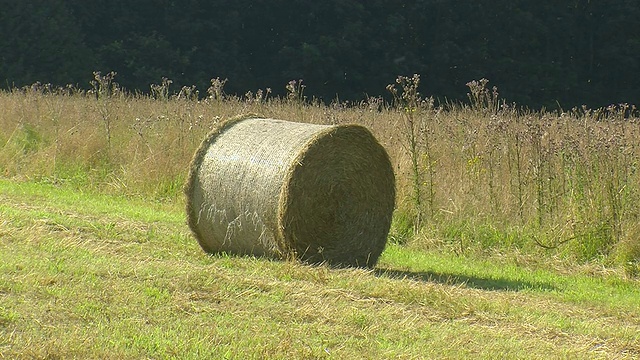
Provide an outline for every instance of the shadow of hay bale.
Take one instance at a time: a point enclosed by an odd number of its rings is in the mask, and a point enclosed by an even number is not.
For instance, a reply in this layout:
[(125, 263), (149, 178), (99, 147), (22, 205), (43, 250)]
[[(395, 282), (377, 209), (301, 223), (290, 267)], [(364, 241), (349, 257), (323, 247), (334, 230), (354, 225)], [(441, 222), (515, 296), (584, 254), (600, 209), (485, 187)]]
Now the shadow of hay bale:
[(502, 278), (487, 278), (451, 273), (443, 273), (427, 271), (416, 271), (418, 272), (389, 269), (385, 268), (383, 269), (377, 268), (373, 272), (376, 276), (399, 280), (410, 279), (415, 281), (435, 283), (450, 285), (463, 286), (469, 288), (491, 291), (512, 291), (514, 292), (526, 290), (552, 291), (557, 289), (554, 285), (548, 282), (536, 281), (514, 280)]
[(333, 266), (374, 266), (385, 247), (395, 204), (395, 181), (392, 167), (386, 151), (366, 128), (356, 125), (331, 126), (307, 124), (245, 116), (241, 116), (220, 125), (208, 135), (194, 155), (185, 189), (188, 224), (204, 251), (215, 253), (222, 252), (282, 258), (294, 257), (309, 263), (327, 263)]

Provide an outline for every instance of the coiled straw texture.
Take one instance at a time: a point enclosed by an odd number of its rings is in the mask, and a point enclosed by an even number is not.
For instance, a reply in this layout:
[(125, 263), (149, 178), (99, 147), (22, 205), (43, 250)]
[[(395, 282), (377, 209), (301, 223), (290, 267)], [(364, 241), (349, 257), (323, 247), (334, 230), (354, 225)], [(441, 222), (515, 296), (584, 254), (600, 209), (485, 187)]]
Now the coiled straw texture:
[(384, 249), (395, 203), (395, 183), (393, 170), (386, 151), (366, 128), (358, 125), (333, 126), (308, 124), (246, 116), (242, 116), (221, 124), (208, 135), (194, 155), (185, 189), (188, 224), (204, 251), (215, 253), (222, 252), (281, 258), (295, 257), (309, 263), (327, 263), (334, 266), (373, 267)]

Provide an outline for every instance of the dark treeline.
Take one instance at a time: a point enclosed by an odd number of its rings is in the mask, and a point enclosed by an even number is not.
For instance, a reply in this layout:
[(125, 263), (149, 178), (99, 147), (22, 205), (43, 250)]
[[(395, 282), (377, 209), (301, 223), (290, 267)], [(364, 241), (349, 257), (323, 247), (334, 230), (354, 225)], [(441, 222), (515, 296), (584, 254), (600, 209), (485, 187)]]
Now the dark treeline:
[(380, 0), (359, 1), (355, 0), (92, 0), (0, 0), (0, 85), (4, 88), (25, 86), (38, 81), (57, 85), (74, 84), (86, 88), (94, 70), (118, 72), (116, 81), (128, 90), (148, 92), (151, 83), (159, 84), (163, 76), (173, 80), (172, 90), (195, 84), (202, 94), (213, 77), (229, 78), (225, 92), (239, 94), (269, 87), (277, 94), (282, 94), (288, 81), (304, 79), (306, 96), (330, 101), (338, 97), (342, 100), (357, 100), (369, 95), (384, 95), (386, 86), (399, 75), (422, 74), (422, 94), (442, 99), (464, 100), (468, 90), (465, 83), (485, 77), (500, 89), (501, 98), (534, 108), (561, 106), (565, 108), (583, 104), (593, 107), (625, 102), (637, 104), (640, 97), (640, 3), (636, 0), (591, 1), (587, 0), (424, 0), (402, 1)]

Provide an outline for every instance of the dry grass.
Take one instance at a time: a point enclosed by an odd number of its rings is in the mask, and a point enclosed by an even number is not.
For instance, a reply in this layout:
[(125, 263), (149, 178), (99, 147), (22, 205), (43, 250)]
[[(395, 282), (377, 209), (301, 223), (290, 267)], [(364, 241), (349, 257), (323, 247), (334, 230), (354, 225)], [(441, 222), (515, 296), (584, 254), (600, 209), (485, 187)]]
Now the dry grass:
[[(55, 182), (70, 182), (79, 187), (156, 199), (164, 198), (179, 199), (191, 156), (206, 134), (219, 122), (243, 113), (259, 113), (265, 117), (319, 124), (359, 124), (368, 127), (389, 153), (396, 174), (398, 194), (398, 205), (391, 238), (424, 249), (446, 249), (459, 253), (478, 253), (500, 249), (540, 255), (560, 255), (576, 263), (596, 262), (608, 266), (624, 267), (630, 277), (640, 273), (640, 228), (638, 224), (640, 193), (638, 162), (640, 158), (640, 125), (635, 108), (624, 104), (604, 109), (576, 109), (559, 113), (524, 111), (500, 102), (496, 94), (485, 89), (486, 82), (470, 83), (472, 105), (453, 104), (442, 107), (434, 106), (432, 99), (421, 99), (416, 92), (411, 106), (387, 106), (377, 97), (358, 104), (335, 103), (330, 105), (304, 103), (296, 94), (286, 100), (249, 94), (242, 98), (225, 97), (219, 84), (208, 99), (198, 101), (190, 96), (170, 97), (158, 89), (156, 99), (144, 96), (127, 96), (118, 91), (97, 96), (71, 92), (66, 95), (41, 88), (0, 93), (0, 169), (4, 177), (42, 179)], [(414, 145), (408, 139), (408, 128), (413, 130)], [(415, 212), (425, 215), (417, 225)], [(416, 185), (420, 190), (420, 201), (416, 202)], [(407, 127), (408, 114), (412, 123)]]

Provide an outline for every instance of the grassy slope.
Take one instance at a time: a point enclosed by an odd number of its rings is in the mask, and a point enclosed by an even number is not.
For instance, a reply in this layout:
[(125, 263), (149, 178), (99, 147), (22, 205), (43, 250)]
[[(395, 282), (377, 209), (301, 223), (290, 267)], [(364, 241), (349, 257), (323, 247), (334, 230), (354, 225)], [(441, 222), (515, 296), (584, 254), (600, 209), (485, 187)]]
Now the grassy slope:
[(538, 266), (519, 265), (517, 259), (493, 257), (487, 261), (421, 251), (390, 245), (375, 270), (339, 270), (262, 259), (207, 255), (202, 252), (186, 227), (181, 203), (158, 203), (75, 191), (71, 188), (28, 182), (0, 181), (0, 358), (391, 358), (395, 359), (432, 358), (640, 358), (640, 283), (604, 274), (588, 276), (575, 271), (563, 274)]

